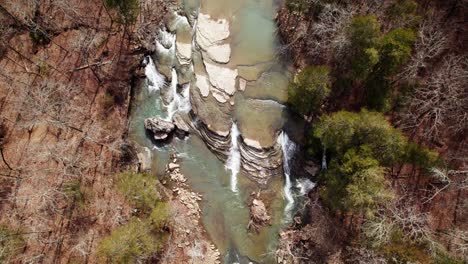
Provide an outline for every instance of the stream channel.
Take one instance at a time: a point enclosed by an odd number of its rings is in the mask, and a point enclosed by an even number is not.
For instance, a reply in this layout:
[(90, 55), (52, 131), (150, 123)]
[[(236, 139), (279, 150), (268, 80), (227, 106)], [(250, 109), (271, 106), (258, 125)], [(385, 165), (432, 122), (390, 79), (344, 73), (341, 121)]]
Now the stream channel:
[[(278, 6), (276, 0), (179, 0), (179, 8), (173, 11), (159, 31), (155, 32), (157, 49), (154, 55), (144, 58), (147, 79), (136, 95), (133, 106), (130, 128), (130, 136), (152, 160), (152, 172), (157, 175), (162, 175), (171, 153), (177, 153), (181, 162), (181, 170), (193, 190), (202, 194), (202, 222), (209, 236), (220, 251), (225, 263), (274, 263), (274, 254), (278, 240), (278, 232), (288, 224), (308, 189), (313, 188), (313, 183), (296, 178), (291, 174), (290, 163), (298, 148), (285, 131), (284, 127), (289, 118), (288, 110), (284, 105), (292, 69), (290, 64), (284, 57), (276, 32), (274, 17)], [(193, 127), (189, 136), (182, 139), (175, 137), (167, 144), (156, 144), (145, 130), (143, 124), (144, 118), (159, 116), (171, 121), (175, 114), (181, 116)], [(271, 216), (271, 225), (260, 228), (259, 234), (245, 230), (249, 220), (248, 201), (251, 193), (259, 190)]]

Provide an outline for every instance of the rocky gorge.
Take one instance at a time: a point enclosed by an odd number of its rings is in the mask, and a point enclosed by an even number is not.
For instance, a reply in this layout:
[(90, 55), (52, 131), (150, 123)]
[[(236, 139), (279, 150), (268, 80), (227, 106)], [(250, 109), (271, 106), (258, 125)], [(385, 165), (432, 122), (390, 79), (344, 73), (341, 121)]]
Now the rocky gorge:
[[(285, 175), (284, 162), (290, 162), (296, 148), (288, 148), (293, 143), (283, 130), (288, 114), (285, 104), (287, 84), (290, 74), (287, 63), (277, 56), (274, 34), (275, 26), (273, 19), (276, 8), (273, 2), (260, 3), (253, 1), (226, 4), (213, 1), (204, 1), (201, 5), (196, 1), (189, 1), (168, 14), (162, 27), (156, 31), (156, 51), (144, 60), (147, 90), (143, 91), (139, 108), (146, 109), (140, 115), (137, 109), (132, 126), (139, 141), (146, 141), (142, 136), (153, 137), (156, 145), (141, 143), (152, 151), (155, 162), (166, 162), (168, 153), (172, 149), (191, 158), (180, 165), (188, 176), (188, 181), (194, 189), (208, 195), (202, 202), (206, 210), (203, 222), (208, 232), (228, 263), (245, 258), (254, 261), (262, 261), (265, 250), (274, 246), (278, 228), (288, 221), (296, 195), (302, 196), (300, 184), (287, 173), (287, 185), (283, 185)], [(265, 29), (263, 35), (255, 34), (256, 30), (235, 19), (235, 15), (243, 17), (250, 23), (257, 23)], [(248, 202), (250, 192), (260, 190), (270, 194), (269, 198)], [(170, 137), (183, 126), (189, 127), (183, 131), (186, 137)], [(256, 236), (250, 236), (247, 226), (259, 232)], [(212, 178), (210, 184), (201, 184)], [(289, 207), (283, 208), (286, 199)], [(142, 131), (143, 123), (147, 132)], [(211, 154), (206, 154), (206, 147)], [(205, 153), (203, 158), (198, 153)], [(227, 217), (220, 221), (215, 219)], [(249, 210), (250, 203), (254, 206)]]

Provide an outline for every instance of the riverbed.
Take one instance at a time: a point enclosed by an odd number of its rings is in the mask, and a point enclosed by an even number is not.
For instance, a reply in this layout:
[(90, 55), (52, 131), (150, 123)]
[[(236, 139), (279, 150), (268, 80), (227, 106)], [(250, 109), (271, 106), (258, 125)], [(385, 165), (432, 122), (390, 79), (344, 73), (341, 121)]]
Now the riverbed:
[[(130, 132), (130, 138), (151, 153), (153, 174), (162, 175), (170, 154), (176, 152), (181, 160), (181, 171), (187, 178), (192, 189), (203, 195), (202, 208), (202, 221), (209, 236), (220, 251), (225, 263), (273, 263), (279, 230), (290, 222), (300, 190), (293, 191), (296, 183), (289, 167), (282, 163), (289, 163), (298, 146), (282, 131), (288, 116), (288, 110), (284, 105), (287, 98), (287, 88), (291, 75), (291, 66), (284, 57), (276, 33), (274, 18), (276, 10), (275, 1), (242, 0), (238, 1), (220, 0), (188, 0), (180, 2), (180, 7), (166, 20), (166, 26), (157, 32), (158, 48), (153, 56), (145, 58), (147, 79), (137, 94), (133, 104)], [(155, 144), (143, 126), (143, 119), (156, 116), (170, 120), (176, 113), (184, 116), (188, 122), (201, 122), (225, 139), (226, 147), (219, 150), (207, 146), (205, 138), (195, 131), (185, 138), (174, 137), (167, 144)], [(230, 46), (229, 61), (220, 63), (226, 56), (211, 55), (200, 47), (197, 38), (197, 24), (200, 16), (205, 16), (216, 27), (224, 26), (229, 29), (229, 36), (216, 43), (216, 52)], [(234, 94), (216, 89), (214, 80), (209, 81), (210, 90), (206, 97), (196, 78), (214, 78), (207, 73), (207, 64), (236, 72)], [(272, 217), (271, 225), (263, 227), (257, 233), (248, 231), (249, 213), (248, 203), (253, 192), (260, 192), (260, 198), (265, 202)], [(275, 164), (279, 162), (280, 166), (272, 165), (273, 169), (259, 172), (259, 177), (253, 177), (245, 156), (245, 149), (260, 153), (279, 153), (279, 155), (264, 155), (266, 164)], [(280, 175), (274, 172), (280, 170)]]

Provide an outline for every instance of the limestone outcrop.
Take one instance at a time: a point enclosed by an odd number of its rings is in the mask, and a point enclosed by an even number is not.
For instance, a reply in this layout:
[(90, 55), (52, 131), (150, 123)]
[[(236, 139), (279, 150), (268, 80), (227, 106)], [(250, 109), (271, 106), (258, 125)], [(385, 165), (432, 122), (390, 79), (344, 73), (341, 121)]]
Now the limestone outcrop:
[(223, 43), (230, 35), (228, 22), (224, 19), (214, 20), (208, 15), (203, 14), (199, 14), (196, 35), (197, 42), (201, 49), (206, 52), (207, 56), (212, 60), (219, 63), (228, 63), (230, 59), (231, 49), (229, 44)]
[(250, 206), (250, 220), (247, 229), (252, 230), (258, 232), (259, 228), (264, 225), (269, 224), (271, 217), (268, 215), (266, 207), (264, 203), (257, 197), (257, 198), (253, 199), (253, 200)]
[(173, 123), (165, 120), (159, 117), (152, 117), (154, 118), (149, 118), (145, 119), (144, 123), (145, 129), (146, 129), (153, 133), (154, 139), (159, 141), (162, 140), (166, 140), (173, 131), (174, 131), (175, 127)]

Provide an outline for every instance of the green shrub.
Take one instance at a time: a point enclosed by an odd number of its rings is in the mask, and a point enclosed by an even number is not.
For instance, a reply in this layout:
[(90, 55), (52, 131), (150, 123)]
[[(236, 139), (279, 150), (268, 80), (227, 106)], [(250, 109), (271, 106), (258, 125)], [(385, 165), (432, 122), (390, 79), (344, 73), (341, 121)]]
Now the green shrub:
[(366, 103), (368, 108), (374, 110), (383, 111), (388, 110), (392, 104), (389, 97), (389, 93), (391, 89), (391, 83), (389, 79), (394, 75), (399, 72), (400, 68), (407, 62), (411, 55), (411, 51), (416, 39), (415, 33), (409, 29), (398, 28), (390, 32), (383, 37), (379, 50), (380, 58), (373, 71), (366, 82)]
[(17, 230), (15, 231), (4, 225), (0, 225), (0, 263), (10, 263), (17, 254), (21, 253), (24, 248), (26, 244), (24, 240)]
[(407, 62), (411, 55), (412, 46), (413, 46), (416, 40), (416, 35), (413, 30), (409, 29), (402, 28), (398, 28), (389, 32), (389, 33), (385, 35), (382, 41), (380, 55), (381, 53), (380, 67), (382, 68), (382, 72), (387, 76), (395, 74), (399, 71), (401, 66)]
[(285, 5), (290, 12), (297, 12), (302, 14), (308, 11), (311, 4), (310, 4), (308, 0), (286, 0), (285, 3)]
[(386, 166), (390, 166), (401, 160), (406, 146), (406, 139), (401, 132), (390, 125), (380, 113), (363, 110), (359, 113), (341, 111), (321, 118), (321, 122), (316, 127), (314, 133), (315, 137), (319, 138), (331, 157), (329, 169), (322, 174), (321, 179), (324, 186), (321, 191), (321, 196), (326, 204), (334, 209), (338, 209), (371, 215), (376, 207), (392, 198), (392, 194), (387, 191), (384, 175)]
[(163, 229), (166, 225), (169, 218), (169, 211), (168, 204), (164, 202), (158, 202), (153, 209), (150, 214), (148, 220), (153, 229), (158, 230), (159, 230)]
[(421, 20), (421, 17), (417, 15), (417, 11), (418, 5), (414, 0), (397, 0), (393, 3), (392, 3), (386, 11), (386, 16), (392, 21), (399, 21), (404, 23), (407, 27), (415, 28)]
[(129, 223), (124, 226), (118, 228), (100, 242), (97, 249), (98, 255), (108, 260), (112, 263), (135, 263), (150, 257), (163, 247), (166, 239), (166, 234), (157, 229), (154, 229), (151, 224), (138, 218), (132, 218)]
[(116, 9), (119, 15), (119, 17), (118, 22), (124, 25), (131, 25), (135, 23), (139, 13), (139, 1), (137, 0), (105, 0), (105, 3), (107, 7), (114, 9)]
[(356, 213), (363, 213), (368, 216), (372, 216), (374, 211), (380, 204), (384, 203), (392, 198), (391, 192), (387, 190), (384, 174), (384, 168), (380, 166), (378, 161), (372, 157), (371, 150), (365, 146), (357, 149), (349, 149), (340, 161), (334, 160), (331, 164), (330, 168), (320, 177), (325, 186), (320, 193), (323, 200), (333, 209), (339, 209)]
[(342, 157), (349, 149), (360, 147), (364, 145), (368, 147), (376, 159), (384, 166), (389, 166), (400, 160), (406, 144), (406, 139), (399, 130), (393, 128), (383, 115), (379, 113), (363, 110), (359, 113), (355, 113), (344, 111), (337, 112), (333, 114), (322, 117), (320, 123), (315, 127), (314, 135), (321, 140), (328, 152), (335, 153), (337, 157)]
[(439, 161), (438, 153), (430, 150), (422, 146), (415, 143), (410, 142), (410, 143), (406, 145), (404, 153), (402, 160), (417, 166), (425, 170), (429, 170), (431, 168), (435, 167)]
[(354, 17), (347, 31), (347, 35), (350, 42), (349, 49), (349, 53), (347, 57), (351, 77), (356, 80), (364, 80), (372, 70), (372, 68), (379, 62), (379, 52), (378, 50), (380, 38), (380, 24), (375, 16), (370, 15), (368, 16), (358, 16)]
[(122, 192), (126, 199), (133, 204), (136, 208), (144, 213), (149, 213), (157, 204), (160, 199), (159, 193), (157, 189), (157, 179), (147, 174), (143, 174), (126, 172), (118, 175), (117, 180), (117, 187), (120, 192)]
[(300, 72), (290, 84), (288, 88), (288, 101), (292, 106), (293, 109), (297, 112), (304, 115), (308, 115), (313, 112), (317, 112), (325, 99), (330, 94), (330, 85), (329, 68), (326, 66), (309, 66)]
[(438, 256), (435, 261), (436, 264), (466, 264), (467, 262), (461, 259), (459, 259), (446, 255), (440, 255), (442, 256)]

